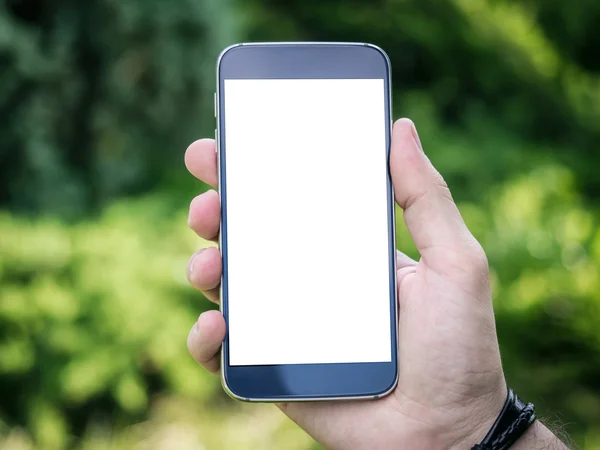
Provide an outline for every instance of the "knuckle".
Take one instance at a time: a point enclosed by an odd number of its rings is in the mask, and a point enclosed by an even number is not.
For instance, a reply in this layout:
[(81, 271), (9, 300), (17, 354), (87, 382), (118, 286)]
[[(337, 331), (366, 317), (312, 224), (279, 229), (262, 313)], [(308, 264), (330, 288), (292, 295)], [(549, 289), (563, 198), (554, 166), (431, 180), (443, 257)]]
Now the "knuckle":
[(489, 262), (486, 254), (482, 246), (476, 241), (475, 242), (469, 256), (472, 268), (476, 273), (480, 274), (489, 272)]
[(210, 365), (215, 356), (215, 351), (211, 348), (207, 347), (208, 343), (203, 341), (204, 342), (196, 342), (194, 346), (194, 344), (188, 344), (188, 348), (191, 354), (196, 362), (203, 366)]
[(218, 356), (215, 356), (210, 360), (203, 364), (203, 367), (209, 372), (213, 374), (217, 374), (219, 372), (220, 368), (220, 361)]
[(433, 179), (433, 185), (438, 192), (441, 197), (453, 202), (453, 198), (451, 192), (447, 183), (440, 173), (436, 170), (434, 170)]

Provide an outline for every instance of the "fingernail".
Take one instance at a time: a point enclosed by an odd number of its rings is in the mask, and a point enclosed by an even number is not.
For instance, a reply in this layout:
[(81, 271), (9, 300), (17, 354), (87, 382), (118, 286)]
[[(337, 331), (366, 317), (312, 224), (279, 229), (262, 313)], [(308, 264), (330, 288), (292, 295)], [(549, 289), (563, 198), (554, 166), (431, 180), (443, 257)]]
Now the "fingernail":
[(193, 327), (192, 330), (192, 334), (197, 335), (199, 332), (199, 327), (198, 322), (196, 322)]
[(423, 148), (417, 131), (415, 126), (413, 122), (413, 124), (411, 128), (411, 133), (416, 144), (420, 151), (423, 152)]
[(195, 267), (194, 263), (197, 258), (206, 248), (203, 248), (194, 253), (187, 265), (187, 275), (189, 280), (192, 280), (192, 278), (194, 274), (194, 267)]

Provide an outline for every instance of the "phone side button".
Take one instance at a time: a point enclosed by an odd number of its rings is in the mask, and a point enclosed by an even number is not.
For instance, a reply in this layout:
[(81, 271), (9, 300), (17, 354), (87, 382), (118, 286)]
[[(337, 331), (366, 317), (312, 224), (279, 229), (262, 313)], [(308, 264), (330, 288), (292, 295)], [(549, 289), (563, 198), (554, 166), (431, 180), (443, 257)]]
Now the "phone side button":
[(218, 142), (217, 129), (214, 130), (215, 147), (215, 152), (218, 153)]
[(215, 110), (217, 110), (216, 105), (216, 91), (213, 96), (213, 105), (214, 117), (216, 118), (217, 111)]

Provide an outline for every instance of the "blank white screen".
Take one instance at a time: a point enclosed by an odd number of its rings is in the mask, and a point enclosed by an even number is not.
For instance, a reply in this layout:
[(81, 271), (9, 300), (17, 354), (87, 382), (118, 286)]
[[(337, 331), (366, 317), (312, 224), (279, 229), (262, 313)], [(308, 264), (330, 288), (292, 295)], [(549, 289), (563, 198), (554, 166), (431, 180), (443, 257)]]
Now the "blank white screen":
[(383, 79), (288, 79), (284, 80), (225, 80), (224, 90), (229, 310), (229, 356), (231, 365), (373, 362), (391, 362), (389, 245), (387, 215), (384, 84)]

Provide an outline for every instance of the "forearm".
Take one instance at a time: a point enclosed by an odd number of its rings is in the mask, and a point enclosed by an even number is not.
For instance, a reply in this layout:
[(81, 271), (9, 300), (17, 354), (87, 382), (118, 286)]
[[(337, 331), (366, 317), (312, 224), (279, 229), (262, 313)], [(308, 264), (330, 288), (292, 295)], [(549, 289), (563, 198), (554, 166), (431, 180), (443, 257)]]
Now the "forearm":
[(511, 448), (511, 450), (569, 450), (569, 448), (547, 428), (544, 424), (537, 420), (527, 431)]

